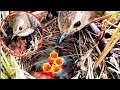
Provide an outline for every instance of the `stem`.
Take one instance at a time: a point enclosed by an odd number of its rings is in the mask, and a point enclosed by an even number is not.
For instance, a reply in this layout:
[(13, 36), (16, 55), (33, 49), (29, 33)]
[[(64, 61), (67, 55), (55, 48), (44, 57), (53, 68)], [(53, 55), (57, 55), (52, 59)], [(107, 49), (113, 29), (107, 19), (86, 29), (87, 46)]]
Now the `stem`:
[[(105, 47), (104, 49), (105, 49), (106, 52), (107, 47), (108, 49), (110, 45), (113, 41), (115, 37), (119, 32), (119, 31), (118, 27), (114, 32), (109, 41)], [(120, 27), (120, 22), (118, 26)]]
[(15, 57), (11, 55), (10, 56), (11, 66), (14, 67), (15, 67), (14, 63)]
[(8, 67), (10, 66), (9, 62), (8, 62), (6, 57), (5, 54), (1, 48), (1, 53), (3, 58), (5, 62)]
[(8, 76), (2, 72), (1, 73), (1, 78), (6, 79), (8, 79)]
[(8, 75), (10, 75), (10, 71), (8, 67), (4, 61), (2, 56), (1, 58), (1, 61), (3, 66), (4, 66), (6, 70)]
[(112, 44), (107, 48), (107, 50), (100, 55), (100, 59), (99, 57), (98, 60), (96, 64), (95, 65), (95, 70), (103, 60), (108, 53), (110, 51), (120, 38), (120, 32), (116, 37)]
[[(95, 64), (95, 70), (103, 60), (105, 57), (109, 52), (119, 39), (119, 37), (120, 37), (119, 34), (118, 34), (120, 31), (119, 28), (116, 28), (116, 30), (114, 32), (109, 41), (107, 44), (104, 49), (100, 56), (98, 59), (97, 63)], [(114, 13), (109, 19), (108, 21), (111, 21), (116, 16), (118, 15), (118, 12)], [(107, 26), (107, 23), (105, 24), (105, 28)], [(120, 27), (120, 23), (119, 23), (118, 27)], [(114, 39), (116, 40), (114, 41)], [(116, 35), (118, 35), (116, 36)], [(115, 38), (116, 37), (116, 38)]]

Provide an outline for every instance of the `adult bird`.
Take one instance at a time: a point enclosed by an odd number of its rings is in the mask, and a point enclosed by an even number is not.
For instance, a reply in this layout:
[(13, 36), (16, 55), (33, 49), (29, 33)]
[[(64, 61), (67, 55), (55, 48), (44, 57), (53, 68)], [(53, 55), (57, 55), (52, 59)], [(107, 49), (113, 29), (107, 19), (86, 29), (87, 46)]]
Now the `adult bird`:
[(62, 33), (60, 40), (59, 41), (59, 45), (63, 40), (64, 38), (65, 40), (65, 36), (66, 37), (70, 34), (72, 34), (80, 30), (86, 26), (87, 25), (93, 20), (97, 17), (103, 16), (105, 13), (105, 11), (58, 11), (58, 26), (60, 30), (61, 35)]
[(39, 23), (36, 18), (32, 15), (26, 12), (19, 12), (15, 15), (14, 16), (14, 17), (12, 21), (10, 21), (10, 22), (13, 27), (13, 35), (11, 39), (12, 39), (16, 36), (19, 36), (24, 37), (29, 35), (33, 33), (35, 29), (39, 24)]

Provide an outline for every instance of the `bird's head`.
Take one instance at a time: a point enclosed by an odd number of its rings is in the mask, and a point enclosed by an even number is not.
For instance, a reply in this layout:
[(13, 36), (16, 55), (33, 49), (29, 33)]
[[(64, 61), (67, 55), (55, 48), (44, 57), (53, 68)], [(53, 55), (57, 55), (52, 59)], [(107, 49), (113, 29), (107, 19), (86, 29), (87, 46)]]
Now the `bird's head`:
[[(32, 33), (32, 32), (34, 32), (27, 28), (31, 28), (29, 27), (31, 26), (29, 21), (25, 13), (21, 14), (19, 15), (21, 16), (16, 16), (14, 20), (13, 29), (13, 34), (12, 39), (16, 36), (26, 36)], [(28, 30), (29, 30), (29, 31), (28, 32)]]
[(80, 30), (86, 26), (88, 24), (94, 19), (96, 18), (96, 16), (100, 13), (93, 11), (59, 11), (58, 14), (58, 26), (60, 30), (61, 36), (61, 37), (59, 41), (59, 45), (61, 43), (64, 38), (65, 40), (65, 36), (66, 37), (70, 34), (72, 34)]
[(27, 29), (27, 24), (25, 22), (22, 18), (16, 18), (15, 23), (13, 25), (13, 34), (12, 39), (16, 36), (17, 36), (21, 33), (25, 32), (26, 27)]

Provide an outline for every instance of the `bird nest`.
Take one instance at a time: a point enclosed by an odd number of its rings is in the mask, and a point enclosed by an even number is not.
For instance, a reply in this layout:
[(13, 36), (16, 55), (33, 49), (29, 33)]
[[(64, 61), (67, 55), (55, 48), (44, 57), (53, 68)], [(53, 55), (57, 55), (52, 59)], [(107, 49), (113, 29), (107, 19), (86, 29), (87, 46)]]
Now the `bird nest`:
[[(62, 57), (66, 57), (72, 60), (72, 67), (70, 67), (67, 71), (68, 74), (69, 72), (69, 76), (66, 78), (73, 79), (79, 79), (77, 78), (84, 79), (89, 79), (102, 78), (106, 79), (111, 78), (119, 78), (119, 75), (111, 72), (107, 67), (107, 66), (111, 66), (110, 63), (107, 62), (116, 58), (111, 58), (112, 55), (115, 54), (117, 58), (118, 61), (119, 59), (120, 51), (118, 48), (120, 47), (119, 42), (115, 46), (117, 49), (114, 48), (105, 58), (106, 62), (102, 62), (99, 66), (99, 68), (95, 71), (93, 70), (94, 68), (95, 63), (98, 58), (100, 54), (103, 50), (105, 46), (106, 42), (107, 42), (111, 35), (110, 32), (106, 32), (104, 37), (97, 44), (95, 40), (98, 38), (99, 34), (101, 31), (101, 25), (102, 25), (101, 21), (95, 23), (87, 26), (85, 27), (81, 30), (71, 35), (67, 36), (65, 40), (59, 46), (58, 41), (61, 35), (58, 26), (58, 20), (57, 22), (58, 16), (53, 14), (54, 13), (45, 13), (36, 16), (38, 17), (38, 18), (41, 22), (44, 28), (44, 39), (42, 43), (42, 45), (37, 52), (33, 55), (29, 57), (19, 58), (19, 61), (23, 64), (24, 70), (25, 70), (31, 74), (40, 70), (39, 66), (44, 62), (48, 60), (47, 59), (52, 51), (55, 50), (61, 58)], [(98, 31), (94, 31), (95, 26), (97, 27)], [(33, 34), (36, 35), (39, 33), (37, 32)], [(6, 38), (4, 41), (7, 40)], [(12, 30), (11, 33), (12, 35)], [(9, 42), (9, 37), (8, 40)]]
[[(79, 61), (83, 61), (81, 59), (82, 55), (84, 58), (88, 58), (89, 56), (94, 62), (97, 59), (98, 55), (99, 54), (95, 52), (97, 52), (95, 48), (94, 50), (95, 45), (93, 44), (92, 37), (90, 32), (87, 31), (88, 27), (84, 28), (83, 30), (79, 31), (72, 35), (70, 35), (66, 38), (62, 44), (58, 45), (58, 41), (60, 37), (60, 31), (58, 27), (57, 16), (53, 16), (53, 18), (51, 19), (47, 19), (48, 17), (46, 16), (45, 18), (41, 20), (42, 23), (44, 27), (44, 39), (41, 47), (37, 53), (31, 57), (21, 59), (21, 63), (24, 65), (24, 69), (28, 71), (30, 73), (34, 72), (38, 70), (36, 67), (38, 63), (43, 62), (49, 55), (52, 51), (52, 50), (56, 50), (56, 51), (59, 55), (60, 56), (68, 57), (68, 58), (72, 59), (73, 66), (68, 70), (69, 72), (69, 78), (71, 78), (75, 75), (78, 70), (80, 70), (80, 65), (78, 64), (82, 62)], [(88, 53), (88, 57), (83, 55), (87, 55)], [(84, 64), (87, 65), (87, 63)]]

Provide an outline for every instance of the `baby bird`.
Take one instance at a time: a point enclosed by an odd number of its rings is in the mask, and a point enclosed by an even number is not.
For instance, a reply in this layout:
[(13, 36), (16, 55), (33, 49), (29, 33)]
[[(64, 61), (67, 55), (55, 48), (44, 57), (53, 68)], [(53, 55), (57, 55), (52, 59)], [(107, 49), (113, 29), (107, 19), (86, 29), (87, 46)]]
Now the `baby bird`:
[(63, 39), (65, 39), (66, 36), (70, 34), (72, 34), (78, 31), (79, 30), (80, 30), (86, 26), (88, 24), (94, 19), (97, 17), (102, 16), (104, 15), (105, 11), (58, 11), (58, 26), (60, 30), (61, 35), (62, 33), (60, 40), (59, 41), (59, 45), (61, 43)]
[(14, 17), (12, 22), (11, 23), (13, 27), (13, 33), (12, 40), (15, 36), (19, 36), (24, 37), (29, 35), (33, 33), (34, 32), (33, 23), (34, 21), (31, 20), (35, 20), (34, 17), (26, 12), (18, 12), (16, 16), (15, 14), (15, 17)]

